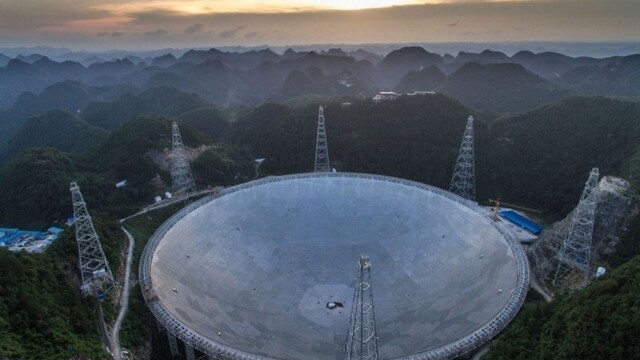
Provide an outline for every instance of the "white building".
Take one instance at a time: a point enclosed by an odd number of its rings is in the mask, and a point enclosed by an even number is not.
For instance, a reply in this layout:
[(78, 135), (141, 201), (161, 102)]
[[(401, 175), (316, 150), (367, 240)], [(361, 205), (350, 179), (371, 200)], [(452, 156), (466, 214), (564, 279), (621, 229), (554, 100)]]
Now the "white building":
[(385, 91), (383, 91), (374, 96), (372, 100), (377, 103), (383, 101), (392, 101), (397, 99), (401, 94), (393, 92)]

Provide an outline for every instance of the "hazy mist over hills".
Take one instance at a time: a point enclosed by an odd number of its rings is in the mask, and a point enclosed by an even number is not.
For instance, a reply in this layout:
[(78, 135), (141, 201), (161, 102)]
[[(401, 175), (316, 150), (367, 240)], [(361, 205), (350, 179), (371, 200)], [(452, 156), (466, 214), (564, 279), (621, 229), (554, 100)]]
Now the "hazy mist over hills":
[[(333, 48), (340, 48), (346, 51), (354, 51), (361, 49), (383, 56), (394, 50), (408, 46), (421, 46), (431, 52), (443, 55), (448, 54), (455, 55), (461, 51), (470, 52), (480, 52), (487, 49), (503, 52), (509, 56), (525, 49), (534, 52), (556, 52), (571, 56), (586, 56), (595, 57), (624, 56), (640, 52), (640, 42), (621, 42), (617, 41), (597, 42), (562, 42), (540, 41), (524, 42), (510, 41), (508, 42), (443, 42), (431, 43), (427, 42), (419, 43), (374, 43), (352, 44), (345, 43), (325, 44), (298, 44), (274, 46), (270, 45), (246, 46), (214, 46), (219, 50), (227, 52), (244, 52), (254, 50), (272, 49), (276, 53), (283, 54), (288, 48), (297, 51), (326, 51)], [(111, 60), (128, 56), (134, 56), (142, 58), (153, 58), (169, 53), (179, 57), (190, 50), (205, 50), (211, 47), (171, 48), (161, 48), (143, 51), (131, 49), (127, 50), (120, 49), (96, 51), (84, 50), (80, 48), (44, 47), (0, 47), (0, 54), (10, 57), (25, 56), (33, 54), (41, 54), (57, 61), (71, 60), (80, 62), (93, 57), (104, 60)]]

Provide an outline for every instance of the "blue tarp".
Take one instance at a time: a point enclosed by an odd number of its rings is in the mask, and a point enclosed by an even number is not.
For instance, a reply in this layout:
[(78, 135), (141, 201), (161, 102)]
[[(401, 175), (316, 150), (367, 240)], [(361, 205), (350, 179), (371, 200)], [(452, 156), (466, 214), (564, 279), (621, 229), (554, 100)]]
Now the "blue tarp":
[(19, 230), (14, 228), (0, 228), (0, 246), (9, 246), (13, 244), (14, 242), (18, 240), (20, 233), (19, 235)]
[(54, 234), (59, 234), (63, 232), (65, 230), (57, 227), (50, 227), (48, 230), (49, 233)]
[(40, 239), (44, 237), (44, 233), (39, 231), (25, 231), (17, 229), (0, 228), (0, 232), (3, 236), (0, 239), (0, 246), (10, 246), (19, 241), (25, 236), (31, 236), (36, 239)]
[(512, 210), (500, 210), (500, 215), (511, 222), (520, 227), (527, 230), (535, 235), (539, 235), (543, 228), (531, 220), (527, 218)]

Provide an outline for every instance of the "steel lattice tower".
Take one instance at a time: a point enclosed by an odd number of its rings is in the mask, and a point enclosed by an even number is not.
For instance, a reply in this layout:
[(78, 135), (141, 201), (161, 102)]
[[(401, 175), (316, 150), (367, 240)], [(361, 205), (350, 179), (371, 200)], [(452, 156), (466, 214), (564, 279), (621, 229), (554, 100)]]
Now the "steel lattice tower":
[(324, 116), (323, 111), (323, 106), (319, 106), (319, 110), (317, 132), (317, 137), (315, 159), (315, 163), (314, 172), (330, 172), (331, 170), (329, 158)]
[(346, 355), (345, 359), (349, 360), (378, 359), (377, 339), (371, 282), (371, 264), (368, 256), (361, 256), (359, 263), (359, 268), (356, 283), (352, 309), (350, 320), (350, 325), (346, 347)]
[(99, 238), (95, 230), (85, 202), (78, 186), (76, 182), (71, 182), (70, 188), (73, 204), (76, 232), (76, 238), (78, 246), (82, 284), (81, 288), (84, 294), (96, 296), (100, 292), (108, 292), (113, 288), (114, 284), (113, 276), (101, 246)]
[(450, 192), (454, 193), (470, 200), (475, 201), (475, 170), (474, 147), (474, 135), (473, 116), (469, 116), (466, 126), (451, 182), (450, 188)]
[(174, 191), (178, 193), (190, 193), (195, 191), (195, 185), (187, 157), (186, 155), (179, 128), (177, 122), (172, 122), (172, 157), (171, 172)]
[(598, 168), (593, 168), (583, 190), (580, 200), (576, 209), (567, 235), (564, 240), (558, 256), (559, 261), (553, 283), (555, 286), (557, 280), (563, 277), (571, 268), (575, 268), (583, 272), (587, 280), (591, 274), (591, 247), (597, 199), (597, 187), (599, 176), (599, 172)]

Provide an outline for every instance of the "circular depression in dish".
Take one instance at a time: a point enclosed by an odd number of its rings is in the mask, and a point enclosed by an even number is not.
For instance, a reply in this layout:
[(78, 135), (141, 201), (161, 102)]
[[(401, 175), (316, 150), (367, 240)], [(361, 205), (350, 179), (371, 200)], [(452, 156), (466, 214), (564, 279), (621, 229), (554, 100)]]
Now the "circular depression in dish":
[(364, 253), (371, 258), (371, 275), (380, 358), (430, 358), (467, 351), (487, 340), (508, 323), (522, 304), (528, 276), (520, 248), (476, 210), (476, 205), (449, 193), (426, 185), (384, 176), (342, 173), (316, 173), (267, 178), (227, 189), (218, 195), (200, 200), (173, 216), (154, 235), (145, 249), (140, 270), (143, 288), (154, 293), (145, 297), (153, 313), (171, 331), (205, 353), (223, 353), (231, 357), (294, 359), (343, 359), (359, 257)]

